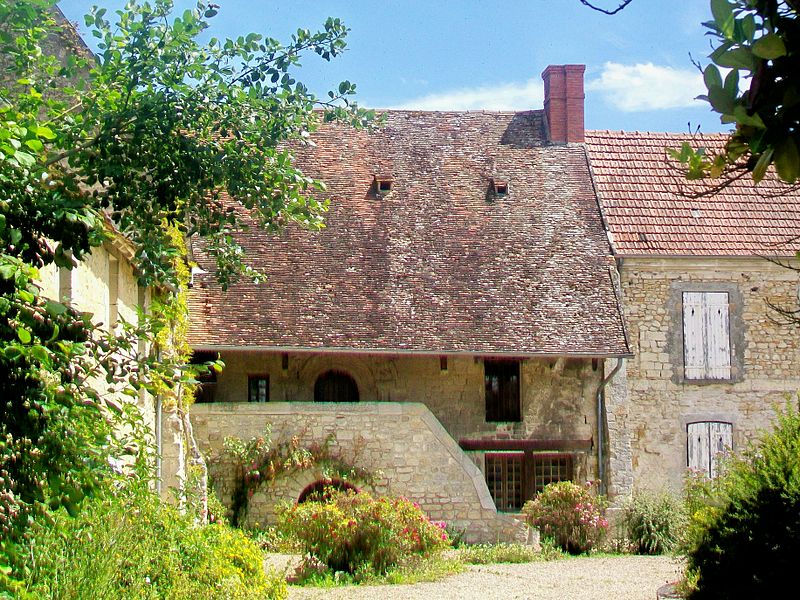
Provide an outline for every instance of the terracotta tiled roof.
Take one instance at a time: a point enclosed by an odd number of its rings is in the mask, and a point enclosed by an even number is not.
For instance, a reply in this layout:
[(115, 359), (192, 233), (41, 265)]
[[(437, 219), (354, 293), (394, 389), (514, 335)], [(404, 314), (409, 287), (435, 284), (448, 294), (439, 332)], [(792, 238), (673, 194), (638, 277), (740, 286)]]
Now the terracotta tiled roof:
[[(224, 293), (206, 275), (191, 292), (191, 342), (196, 346), (229, 346), (376, 351), (616, 355), (629, 353), (609, 269), (613, 264), (590, 179), (585, 151), (581, 146), (552, 146), (545, 143), (541, 111), (516, 113), (390, 111), (379, 132), (358, 131), (339, 125), (326, 125), (312, 137), (317, 146), (298, 151), (297, 162), (307, 174), (325, 181), (331, 201), (326, 230), (314, 233), (291, 227), (278, 236), (253, 228), (240, 237), (253, 264), (266, 272), (270, 280), (263, 285), (237, 284)], [(392, 191), (380, 199), (369, 191), (375, 175), (392, 177)], [(487, 195), (492, 177), (508, 183), (508, 195), (490, 200)]]
[(586, 143), (603, 213), (612, 236), (615, 251), (621, 255), (769, 255), (790, 256), (800, 249), (797, 237), (800, 233), (800, 190), (783, 185), (774, 177), (769, 176), (756, 187), (748, 176), (709, 197), (691, 198), (692, 193), (708, 188), (708, 182), (688, 182), (679, 171), (677, 163), (667, 158), (666, 148), (679, 148), (685, 140), (694, 147), (721, 148), (726, 137), (721, 134), (692, 137), (678, 134), (602, 131), (587, 131)]

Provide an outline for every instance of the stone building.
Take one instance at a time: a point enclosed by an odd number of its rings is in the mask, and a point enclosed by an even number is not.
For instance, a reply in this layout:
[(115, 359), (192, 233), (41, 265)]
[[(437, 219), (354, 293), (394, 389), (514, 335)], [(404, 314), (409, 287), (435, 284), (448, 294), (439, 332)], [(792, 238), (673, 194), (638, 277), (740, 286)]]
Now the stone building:
[[(597, 410), (608, 360), (630, 355), (614, 284), (615, 267), (595, 196), (583, 141), (583, 122), (566, 109), (583, 104), (583, 66), (550, 67), (544, 74), (548, 95), (544, 110), (517, 113), (388, 111), (375, 132), (328, 124), (313, 135), (314, 145), (297, 149), (297, 163), (305, 173), (325, 182), (331, 203), (324, 230), (314, 233), (291, 227), (281, 234), (268, 234), (254, 227), (239, 237), (253, 265), (267, 273), (268, 284), (239, 283), (222, 292), (210, 275), (197, 275), (190, 295), (191, 341), (199, 359), (221, 355), (227, 366), (215, 381), (206, 382), (203, 398), (191, 411), (197, 440), (213, 455), (227, 435), (251, 438), (269, 421), (286, 435), (297, 434), (316, 441), (333, 432), (343, 453), (361, 446), (360, 465), (385, 473), (377, 488), (414, 497), (432, 517), (463, 525), (472, 539), (493, 540), (510, 523), (495, 511), (518, 512), (524, 502), (550, 481), (599, 478)], [(200, 246), (194, 250), (203, 271), (214, 270)], [(306, 480), (285, 491), (286, 498), (296, 500)], [(215, 476), (224, 496), (227, 492), (225, 471)], [(252, 517), (262, 522), (270, 517), (267, 507)]]
[(707, 183), (687, 182), (677, 164), (665, 152), (686, 142), (695, 147), (722, 148), (724, 135), (689, 136), (673, 134), (596, 131), (586, 133), (586, 143), (603, 217), (616, 258), (626, 322), (633, 357), (625, 362), (624, 389), (609, 399), (608, 416), (612, 486), (623, 492), (631, 487), (679, 489), (687, 467), (714, 476), (720, 451), (741, 449), (771, 424), (776, 410), (800, 389), (800, 338), (797, 325), (780, 312), (798, 309), (798, 272), (786, 266), (795, 265), (800, 219), (800, 193), (769, 176), (756, 187), (748, 177), (716, 190)]

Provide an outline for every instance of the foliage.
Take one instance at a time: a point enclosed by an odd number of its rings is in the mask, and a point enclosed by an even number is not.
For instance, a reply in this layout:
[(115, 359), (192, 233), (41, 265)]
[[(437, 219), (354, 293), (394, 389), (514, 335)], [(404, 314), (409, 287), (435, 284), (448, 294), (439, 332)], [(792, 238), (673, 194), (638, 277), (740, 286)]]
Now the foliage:
[(34, 598), (176, 598), (286, 598), (285, 582), (278, 576), (264, 574), (262, 552), (239, 531), (222, 525), (195, 526), (190, 516), (182, 515), (175, 507), (165, 504), (145, 489), (129, 489), (118, 497), (89, 502), (79, 516), (71, 518), (62, 511), (55, 513), (53, 522), (39, 521), (32, 528), (34, 542), (31, 546), (29, 574), (24, 592)]
[(334, 571), (342, 571), (359, 577), (372, 573), (382, 574), (414, 555), (425, 555), (449, 547), (449, 542), (443, 524), (430, 521), (416, 504), (404, 498), (372, 497), (369, 493), (347, 491), (332, 494), (329, 502), (307, 502), (283, 508), (278, 513), (279, 527), (300, 540), (305, 551), (313, 558)]
[(232, 492), (231, 522), (235, 527), (243, 523), (248, 511), (250, 498), (263, 486), (268, 485), (277, 479), (295, 472), (316, 467), (321, 469), (324, 478), (332, 480), (367, 482), (374, 482), (375, 474), (356, 466), (333, 454), (331, 449), (336, 437), (332, 434), (321, 444), (301, 445), (300, 438), (296, 435), (288, 439), (272, 440), (271, 427), (268, 423), (263, 433), (245, 442), (238, 437), (226, 437), (223, 443), (223, 453), (213, 460), (217, 463), (226, 463), (232, 460), (234, 469), (234, 488)]
[(673, 551), (677, 546), (683, 534), (685, 526), (684, 508), (682, 502), (672, 494), (664, 492), (658, 494), (641, 491), (636, 491), (628, 498), (623, 506), (622, 519), (626, 532), (627, 537), (633, 546), (633, 550), (639, 554), (663, 554)]
[(459, 558), (466, 564), (518, 563), (525, 563), (552, 559), (554, 555), (537, 551), (531, 546), (514, 543), (498, 543), (496, 544), (472, 544), (461, 547), (458, 551)]
[[(713, 40), (713, 51), (709, 56), (711, 63), (703, 71), (707, 94), (702, 96), (721, 117), (722, 122), (736, 125), (722, 152), (714, 153), (702, 148), (693, 151), (688, 144), (672, 155), (687, 165), (689, 178), (715, 177), (726, 176), (730, 181), (750, 172), (756, 182), (763, 179), (769, 166), (773, 164), (779, 177), (785, 182), (794, 183), (800, 178), (800, 37), (797, 0), (711, 0), (712, 20), (704, 24)], [(740, 81), (749, 79), (748, 89), (740, 92)], [(724, 80), (720, 69), (727, 71)]]
[[(318, 229), (327, 204), (313, 196), (322, 186), (293, 167), (287, 142), (303, 143), (320, 118), (365, 123), (373, 116), (348, 102), (355, 86), (345, 81), (321, 103), (293, 75), (306, 52), (329, 60), (344, 51), (347, 30), (338, 19), (329, 19), (319, 33), (299, 29), (287, 45), (253, 33), (233, 40), (200, 42), (219, 7), (205, 3), (174, 16), (172, 0), (132, 1), (110, 21), (102, 7), (85, 18), (89, 33), (99, 40), (99, 55), (91, 56), (68, 24), (59, 24), (53, 17), (54, 0), (22, 0), (0, 3), (0, 361), (0, 520), (3, 573), (17, 563), (30, 520), (61, 505), (74, 514), (81, 500), (109, 488), (113, 465), (143, 454), (145, 437), (114, 396), (121, 391), (135, 397), (142, 389), (180, 401), (193, 374), (177, 366), (185, 349), (166, 353), (167, 340), (180, 322), (181, 301), (168, 291), (181, 285), (181, 267), (191, 256), (184, 244), (193, 236), (207, 237), (207, 250), (217, 261), (217, 276), (224, 288), (242, 274), (254, 278), (232, 236), (247, 214), (264, 227), (277, 228), (291, 222)], [(50, 265), (72, 270), (91, 251), (120, 233), (132, 242), (140, 285), (160, 284), (167, 295), (135, 324), (122, 324), (120, 332), (104, 332), (65, 303), (43, 297), (37, 284), (40, 268)], [(152, 355), (142, 356), (142, 341), (155, 341)], [(94, 391), (104, 381), (111, 390)], [(316, 105), (328, 110), (315, 114)]]
[(689, 596), (696, 599), (727, 597), (732, 598), (779, 597), (794, 585), (793, 570), (800, 556), (800, 413), (793, 407), (778, 415), (775, 430), (764, 436), (758, 445), (748, 450), (742, 458), (733, 460), (718, 490), (717, 505), (701, 513), (702, 519), (688, 548), (688, 570), (696, 582), (696, 590)]
[(523, 508), (528, 524), (539, 529), (543, 537), (553, 538), (557, 546), (571, 554), (579, 554), (588, 552), (602, 541), (607, 532), (609, 524), (603, 515), (605, 506), (604, 500), (593, 492), (594, 482), (587, 482), (584, 486), (568, 481), (550, 483), (532, 500), (527, 502)]

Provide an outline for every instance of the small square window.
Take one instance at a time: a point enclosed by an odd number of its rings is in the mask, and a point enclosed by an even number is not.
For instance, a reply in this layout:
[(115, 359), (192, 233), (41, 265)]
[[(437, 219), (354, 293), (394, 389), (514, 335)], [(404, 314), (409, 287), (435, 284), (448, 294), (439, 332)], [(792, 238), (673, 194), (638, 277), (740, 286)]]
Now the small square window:
[(491, 195), (495, 198), (502, 198), (509, 194), (509, 186), (507, 181), (499, 179), (492, 178), (490, 182), (490, 191)]
[(263, 403), (269, 401), (269, 379), (268, 375), (260, 375), (256, 376), (248, 376), (248, 402), (256, 402)]
[(383, 176), (375, 175), (373, 185), (374, 194), (379, 198), (384, 196), (391, 192), (393, 184), (393, 178), (390, 176)]

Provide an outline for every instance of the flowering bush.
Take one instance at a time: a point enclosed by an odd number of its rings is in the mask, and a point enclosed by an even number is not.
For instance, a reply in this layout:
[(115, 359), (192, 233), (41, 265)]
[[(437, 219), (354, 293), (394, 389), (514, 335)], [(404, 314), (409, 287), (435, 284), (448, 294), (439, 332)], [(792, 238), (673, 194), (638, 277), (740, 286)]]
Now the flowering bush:
[(585, 487), (569, 481), (548, 484), (535, 499), (526, 503), (523, 510), (529, 525), (538, 528), (543, 536), (552, 538), (559, 547), (572, 554), (581, 554), (589, 551), (605, 538), (608, 528), (608, 522), (603, 515), (605, 506), (603, 500), (592, 491), (593, 483), (588, 481)]
[(328, 502), (307, 502), (280, 509), (278, 515), (279, 527), (297, 537), (307, 553), (333, 570), (351, 573), (383, 573), (412, 555), (423, 555), (450, 546), (443, 522), (433, 522), (427, 518), (417, 504), (404, 498), (374, 497), (365, 492), (333, 492)]

